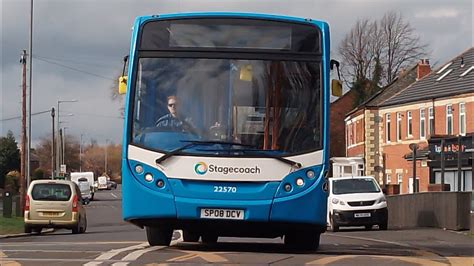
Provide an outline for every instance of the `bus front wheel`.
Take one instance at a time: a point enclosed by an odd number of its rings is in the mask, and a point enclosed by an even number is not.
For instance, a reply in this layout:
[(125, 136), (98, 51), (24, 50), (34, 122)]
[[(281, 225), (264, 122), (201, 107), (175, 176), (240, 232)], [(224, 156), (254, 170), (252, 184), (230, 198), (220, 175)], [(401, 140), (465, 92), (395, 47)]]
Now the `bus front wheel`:
[(214, 234), (203, 234), (201, 237), (202, 242), (206, 244), (213, 244), (217, 243), (218, 237), (218, 235)]
[(147, 226), (146, 228), (146, 232), (148, 243), (152, 246), (156, 246), (160, 245), (165, 246), (169, 246), (171, 241), (173, 231), (172, 229)]
[(285, 236), (284, 241), (285, 245), (292, 249), (307, 250), (307, 251), (316, 250), (318, 249), (320, 241), (320, 233), (311, 234), (311, 233), (304, 234), (302, 233), (287, 233)]
[(197, 233), (192, 231), (187, 230), (183, 230), (183, 241), (186, 242), (198, 242), (200, 237), (201, 236)]

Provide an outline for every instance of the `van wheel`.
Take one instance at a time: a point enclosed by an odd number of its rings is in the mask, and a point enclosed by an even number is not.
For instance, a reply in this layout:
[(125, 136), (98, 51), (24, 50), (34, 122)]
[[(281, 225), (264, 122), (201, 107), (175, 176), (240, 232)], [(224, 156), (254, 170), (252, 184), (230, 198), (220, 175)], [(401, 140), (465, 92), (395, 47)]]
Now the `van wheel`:
[(372, 229), (372, 225), (365, 225), (365, 229), (367, 230), (371, 230)]
[(36, 228), (32, 228), (32, 232), (36, 234), (41, 234), (42, 228), (43, 227), (34, 227)]
[(387, 230), (388, 228), (388, 222), (383, 222), (385, 223), (379, 224), (379, 229), (382, 230)]
[(183, 238), (184, 242), (198, 242), (200, 237), (200, 235), (198, 233), (186, 230), (183, 230)]
[(203, 234), (201, 238), (203, 243), (209, 244), (213, 244), (217, 243), (218, 237), (218, 235), (214, 234)]
[(336, 232), (340, 231), (339, 230), (339, 226), (334, 220), (333, 216), (331, 214), (331, 221), (330, 219), (331, 224), (330, 225), (331, 231)]
[(148, 243), (152, 246), (162, 245), (163, 246), (169, 246), (171, 241), (173, 230), (168, 228), (146, 226), (146, 232)]
[(284, 241), (285, 245), (289, 247), (291, 249), (295, 249), (307, 251), (317, 250), (319, 246), (320, 240), (320, 233), (316, 233), (314, 234), (310, 232), (306, 234), (290, 233), (285, 234)]

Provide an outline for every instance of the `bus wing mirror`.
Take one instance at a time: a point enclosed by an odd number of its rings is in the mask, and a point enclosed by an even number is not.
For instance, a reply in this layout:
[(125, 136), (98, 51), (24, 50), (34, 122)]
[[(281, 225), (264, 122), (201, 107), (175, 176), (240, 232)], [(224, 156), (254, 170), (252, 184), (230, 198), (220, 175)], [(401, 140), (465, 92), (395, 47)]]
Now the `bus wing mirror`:
[(125, 94), (127, 90), (127, 78), (129, 77), (125, 76), (121, 76), (120, 78), (119, 76), (119, 94)]
[(340, 97), (342, 96), (342, 82), (339, 80), (333, 79), (331, 83), (331, 93), (333, 96)]

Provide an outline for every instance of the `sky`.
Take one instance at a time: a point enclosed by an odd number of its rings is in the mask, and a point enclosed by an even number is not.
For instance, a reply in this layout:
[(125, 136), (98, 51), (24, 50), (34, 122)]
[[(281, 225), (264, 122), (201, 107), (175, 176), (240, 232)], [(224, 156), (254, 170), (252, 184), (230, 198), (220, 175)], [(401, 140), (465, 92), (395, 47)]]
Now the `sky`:
[[(115, 88), (114, 80), (122, 71), (122, 59), (129, 51), (132, 24), (136, 16), (183, 12), (223, 11), (232, 12), (254, 12), (294, 16), (327, 21), (330, 25), (332, 57), (338, 59), (337, 50), (338, 45), (358, 19), (372, 18), (379, 19), (388, 11), (400, 12), (406, 21), (410, 23), (423, 42), (429, 45), (428, 57), (432, 65), (442, 64), (473, 46), (473, 0), (259, 0), (34, 0), (33, 23), (32, 114), (57, 108), (58, 100), (64, 101), (77, 100), (77, 102), (60, 104), (61, 127), (66, 127), (66, 132), (78, 138), (82, 134), (85, 141), (95, 138), (100, 144), (121, 142), (123, 121), (120, 117), (121, 100), (112, 98), (112, 92)], [(21, 116), (21, 66), (19, 62), (21, 51), (28, 48), (29, 38), (30, 0), (0, 0), (1, 19), (0, 38), (1, 55), (0, 78), (0, 136), (5, 136), (10, 129), (19, 143), (21, 120), (17, 117)], [(48, 112), (32, 116), (32, 147), (42, 138), (49, 138), (51, 134), (51, 117)]]

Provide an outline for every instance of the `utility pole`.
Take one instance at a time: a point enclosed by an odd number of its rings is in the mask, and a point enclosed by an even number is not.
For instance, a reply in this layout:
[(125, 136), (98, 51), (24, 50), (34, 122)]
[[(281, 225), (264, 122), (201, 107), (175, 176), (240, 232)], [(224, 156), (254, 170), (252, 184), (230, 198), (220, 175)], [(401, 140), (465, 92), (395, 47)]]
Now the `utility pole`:
[(416, 143), (413, 143), (409, 145), (410, 149), (412, 149), (413, 153), (413, 178), (412, 182), (413, 192), (414, 193), (418, 192), (418, 189), (416, 177), (416, 164), (417, 158), (416, 160), (417, 155), (416, 150), (417, 152), (418, 146)]
[(80, 167), (79, 172), (82, 172), (82, 147), (83, 135), (81, 132), (80, 137), (80, 157), (79, 155), (80, 159)]
[(106, 139), (105, 148), (105, 166), (104, 164), (105, 172), (106, 176), (108, 176), (107, 171), (107, 163), (108, 157), (107, 159), (108, 155), (107, 157), (107, 151), (108, 139)]
[(441, 183), (442, 191), (445, 191), (445, 155), (444, 151), (445, 147), (445, 142), (444, 138), (442, 139), (441, 140), (441, 152), (440, 156), (441, 164)]
[(30, 183), (31, 171), (31, 162), (30, 164), (31, 156), (30, 157), (31, 146), (32, 134), (31, 134), (32, 100), (32, 54), (33, 24), (33, 0), (30, 0), (30, 16), (29, 39), (29, 91), (29, 95), (28, 100), (29, 98), (28, 117), (28, 136), (27, 141), (28, 145), (27, 146), (27, 158), (26, 171), (27, 187)]
[(27, 163), (26, 157), (27, 135), (26, 137), (27, 132), (26, 127), (26, 72), (26, 65), (27, 57), (26, 50), (23, 50), (20, 60), (20, 62), (22, 65), (22, 118), (21, 141), (21, 153), (20, 186), (20, 206), (23, 206), (23, 201), (25, 197), (26, 185), (27, 187), (26, 178), (26, 161)]
[(55, 111), (54, 107), (51, 108), (52, 126), (52, 143), (51, 148), (52, 146), (51, 157), (51, 179), (54, 179), (55, 173), (55, 156), (56, 158), (55, 151), (56, 147), (55, 146)]

